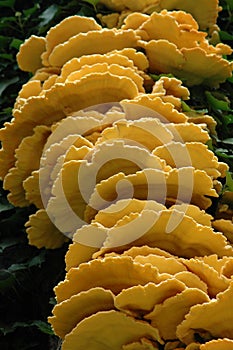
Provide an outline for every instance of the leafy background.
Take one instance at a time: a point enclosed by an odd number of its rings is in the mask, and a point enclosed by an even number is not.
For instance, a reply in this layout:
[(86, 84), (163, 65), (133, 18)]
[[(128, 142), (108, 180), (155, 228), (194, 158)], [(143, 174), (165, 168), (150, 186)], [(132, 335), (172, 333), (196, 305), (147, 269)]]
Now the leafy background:
[[(54, 350), (59, 348), (59, 340), (53, 333), (47, 321), (55, 302), (53, 291), (54, 286), (64, 278), (65, 273), (64, 256), (67, 249), (67, 243), (60, 249), (51, 250), (39, 249), (28, 245), (24, 227), (29, 215), (35, 212), (34, 206), (26, 208), (15, 208), (7, 200), (7, 194), (2, 188), (2, 183), (0, 183), (0, 319), (0, 350), (29, 350), (49, 349)], [(61, 0), (56, 2), (49, 0), (29, 1), (25, 2), (14, 0), (0, 0), (0, 127), (12, 118), (11, 113), (16, 96), (22, 85), (30, 78), (30, 74), (20, 71), (16, 62), (16, 57), (20, 44), (32, 34), (44, 36), (49, 28), (55, 25), (67, 16), (76, 14), (95, 17), (98, 0), (80, 1), (69, 1)], [(233, 191), (233, 182), (232, 178), (233, 164), (233, 78), (230, 78), (216, 90), (201, 86), (190, 88), (191, 98), (184, 107), (187, 111), (191, 108), (197, 111), (204, 111), (214, 117), (217, 122), (217, 136), (213, 137), (209, 146), (221, 160), (229, 164), (230, 170), (223, 188), (223, 193), (228, 190)], [(221, 30), (220, 35), (221, 41), (231, 46), (233, 41), (233, 0), (219, 0), (222, 8), (218, 21)], [(99, 7), (98, 12), (107, 13), (107, 9)], [(216, 204), (209, 210), (216, 211)]]

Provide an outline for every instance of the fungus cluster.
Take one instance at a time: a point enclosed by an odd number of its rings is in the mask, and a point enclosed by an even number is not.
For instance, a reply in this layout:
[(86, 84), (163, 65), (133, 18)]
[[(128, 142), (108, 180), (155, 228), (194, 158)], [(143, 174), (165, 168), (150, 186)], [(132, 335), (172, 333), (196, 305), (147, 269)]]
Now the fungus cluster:
[[(203, 83), (215, 87), (232, 75), (232, 66), (223, 56), (233, 52), (229, 46), (221, 44), (211, 45), (205, 32), (198, 30), (211, 28), (216, 22), (218, 7), (217, 1), (208, 1), (212, 15), (205, 19), (204, 12), (196, 12), (196, 3), (179, 1), (110, 1), (99, 1), (113, 10), (127, 12), (119, 28), (102, 28), (94, 19), (77, 16), (69, 17), (48, 31), (46, 37), (31, 36), (21, 47), (17, 57), (20, 68), (33, 74), (31, 79), (22, 87), (15, 102), (12, 120), (1, 129), (0, 174), (10, 202), (19, 207), (34, 204), (37, 209), (26, 224), (29, 243), (38, 247), (53, 249), (72, 239), (65, 257), (67, 274), (55, 289), (57, 303), (49, 320), (55, 333), (63, 339), (62, 349), (166, 349), (198, 349), (202, 350), (233, 349), (232, 317), (231, 308), (233, 293), (233, 224), (229, 218), (214, 217), (206, 212), (219, 195), (228, 166), (217, 158), (207, 145), (215, 131), (216, 121), (209, 115), (183, 112), (182, 102), (189, 99), (189, 86)], [(154, 82), (151, 74), (173, 73), (174, 77), (162, 76)]]

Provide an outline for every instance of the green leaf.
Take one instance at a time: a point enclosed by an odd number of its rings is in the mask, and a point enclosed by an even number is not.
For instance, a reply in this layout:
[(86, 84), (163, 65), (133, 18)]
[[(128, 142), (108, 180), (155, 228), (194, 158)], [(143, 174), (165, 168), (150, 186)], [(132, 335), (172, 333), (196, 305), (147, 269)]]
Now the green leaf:
[(230, 107), (229, 106), (229, 102), (227, 101), (222, 100), (218, 99), (217, 98), (213, 96), (213, 94), (207, 91), (205, 92), (207, 99), (207, 100), (212, 108), (213, 108), (213, 110), (230, 111), (231, 111)]
[(174, 77), (174, 75), (170, 73), (166, 74), (158, 74), (160, 75), (153, 74), (149, 74), (150, 77), (155, 81), (159, 80), (161, 77), (165, 76), (166, 77), (170, 77), (170, 78)]
[(94, 7), (98, 4), (99, 0), (84, 0), (84, 2), (90, 3), (90, 4), (94, 6)]
[(233, 192), (233, 173), (228, 171), (226, 173), (226, 179), (225, 190), (229, 190), (229, 191)]
[(3, 334), (4, 335), (14, 332), (17, 328), (25, 328), (35, 326), (43, 333), (51, 335), (55, 335), (54, 334), (50, 325), (47, 323), (43, 321), (39, 320), (33, 320), (35, 321), (27, 322), (16, 322), (14, 323), (10, 326), (4, 327), (0, 327), (0, 330)]
[(8, 46), (9, 40), (11, 38), (0, 35), (0, 46), (1, 48), (6, 47)]
[(229, 155), (229, 150), (224, 148), (216, 148), (215, 150), (215, 154), (220, 157), (228, 159), (233, 159), (233, 155)]
[(43, 321), (37, 320), (35, 321), (33, 321), (31, 325), (35, 326), (43, 333), (51, 335), (54, 335), (54, 333), (51, 327), (51, 325)]
[(191, 108), (183, 101), (181, 101), (182, 111), (185, 112), (190, 112), (191, 110)]
[(225, 41), (229, 41), (233, 40), (233, 35), (232, 35), (229, 33), (225, 31), (221, 31), (219, 32), (220, 38), (221, 40)]
[(39, 18), (43, 20), (40, 23), (40, 27), (47, 25), (55, 16), (59, 8), (58, 5), (56, 5), (54, 4), (49, 7), (43, 12), (42, 13), (39, 17)]
[(45, 250), (41, 250), (39, 255), (36, 256), (29, 261), (28, 266), (29, 267), (37, 266), (41, 266), (41, 265), (46, 259), (46, 254)]
[(22, 242), (22, 238), (20, 237), (9, 237), (7, 238), (3, 239), (5, 240), (0, 241), (0, 250), (1, 254), (6, 248), (12, 247), (20, 243), (21, 240)]
[(15, 83), (20, 79), (16, 76), (10, 79), (4, 79), (0, 81), (0, 96), (3, 93), (6, 88)]
[(232, 76), (228, 78), (227, 77), (227, 81), (231, 83), (233, 83), (233, 76)]
[(24, 41), (15, 38), (11, 41), (10, 46), (12, 48), (14, 48), (18, 50), (20, 46), (23, 42)]
[(0, 293), (5, 291), (5, 289), (7, 289), (12, 286), (15, 281), (15, 278), (13, 274), (7, 270), (6, 269), (2, 269), (1, 271), (0, 269)]
[(0, 53), (0, 58), (13, 62), (14, 60), (13, 55), (12, 54), (2, 53), (1, 55)]
[(233, 0), (226, 0), (227, 4), (228, 5), (230, 10), (233, 10)]
[(221, 141), (221, 142), (225, 144), (232, 145), (233, 145), (233, 138), (228, 138)]
[(25, 17), (29, 17), (35, 13), (40, 7), (41, 6), (37, 3), (32, 7), (28, 9), (24, 10), (23, 9), (23, 13)]
[(11, 205), (8, 201), (1, 198), (0, 199), (0, 213), (2, 213), (10, 210), (14, 208), (13, 205)]
[(229, 124), (233, 123), (233, 114), (226, 114), (228, 115), (223, 115), (223, 120), (225, 125), (229, 125)]
[(15, 0), (2, 0), (4, 1), (0, 1), (0, 7), (6, 7), (13, 8), (15, 3)]

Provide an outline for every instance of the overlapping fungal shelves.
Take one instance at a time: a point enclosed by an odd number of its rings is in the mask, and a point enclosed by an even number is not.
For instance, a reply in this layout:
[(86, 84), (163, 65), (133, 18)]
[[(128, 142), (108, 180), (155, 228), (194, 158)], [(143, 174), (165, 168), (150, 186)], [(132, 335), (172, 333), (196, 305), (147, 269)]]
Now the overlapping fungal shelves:
[[(10, 202), (15, 206), (23, 207), (34, 204), (37, 209), (26, 223), (29, 244), (54, 250), (69, 240), (69, 246), (65, 257), (66, 277), (54, 289), (57, 302), (49, 319), (54, 331), (63, 341), (62, 350), (89, 349), (158, 349), (198, 349), (202, 350), (233, 349), (232, 311), (233, 287), (233, 228), (231, 219), (215, 217), (207, 211), (219, 196), (229, 166), (220, 161), (206, 144), (216, 132), (216, 121), (208, 114), (185, 113), (182, 106), (190, 97), (189, 87), (201, 84), (216, 87), (232, 75), (232, 64), (224, 58), (232, 52), (230, 47), (221, 43), (211, 44), (218, 31), (216, 24), (219, 8), (217, 1), (203, 1), (200, 7), (193, 1), (110, 1), (99, 1), (113, 11), (107, 16), (97, 15), (101, 24), (91, 18), (70, 16), (49, 30), (45, 37), (30, 36), (21, 47), (17, 56), (18, 64), (21, 69), (32, 73), (32, 78), (23, 86), (15, 102), (12, 120), (1, 129), (0, 174)], [(151, 79), (150, 73), (160, 75), (156, 82)], [(174, 77), (165, 76), (170, 72)]]

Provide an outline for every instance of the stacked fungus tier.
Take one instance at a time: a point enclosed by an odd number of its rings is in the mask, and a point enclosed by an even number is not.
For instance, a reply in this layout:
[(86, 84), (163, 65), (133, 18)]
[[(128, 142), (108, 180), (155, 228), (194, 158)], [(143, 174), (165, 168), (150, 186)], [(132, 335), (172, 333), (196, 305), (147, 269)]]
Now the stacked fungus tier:
[(213, 42), (218, 36), (217, 17), (220, 9), (217, 1), (204, 1), (198, 8), (197, 1), (99, 1), (113, 12), (109, 15), (97, 15), (98, 20), (77, 16), (68, 17), (50, 29), (45, 37), (31, 36), (21, 46), (17, 58), (20, 69), (33, 73), (31, 79), (23, 86), (15, 102), (12, 120), (1, 129), (0, 172), (9, 201), (15, 206), (24, 207), (33, 204), (37, 209), (25, 224), (29, 243), (39, 248), (55, 249), (69, 242), (65, 257), (66, 277), (55, 288), (56, 303), (49, 321), (56, 335), (62, 339), (62, 350), (144, 350), (148, 349), (181, 350), (233, 350), (233, 226), (231, 213), (226, 210), (225, 215), (216, 217), (210, 208), (218, 200), (229, 166), (220, 161), (208, 147), (208, 143), (216, 134), (216, 122), (212, 116), (187, 108), (191, 86), (203, 84), (215, 89), (232, 75), (232, 65), (225, 57), (233, 52), (229, 46)]

